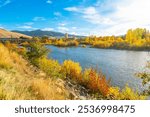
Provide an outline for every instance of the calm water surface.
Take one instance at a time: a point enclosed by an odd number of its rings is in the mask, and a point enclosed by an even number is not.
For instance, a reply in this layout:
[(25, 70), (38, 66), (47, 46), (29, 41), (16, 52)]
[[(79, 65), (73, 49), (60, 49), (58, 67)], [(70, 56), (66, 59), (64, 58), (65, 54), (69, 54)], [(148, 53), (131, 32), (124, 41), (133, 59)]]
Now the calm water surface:
[(106, 49), (86, 48), (78, 47), (64, 48), (60, 48), (53, 46), (45, 46), (50, 49), (53, 52), (49, 53), (48, 57), (51, 58), (58, 60), (61, 64), (64, 60), (69, 59), (80, 63), (83, 68), (87, 68), (92, 67), (96, 68), (100, 70), (106, 75), (107, 79), (111, 78), (111, 84), (114, 86), (118, 86), (122, 88), (123, 87), (127, 84), (133, 88), (138, 90), (141, 91), (143, 90), (143, 87), (140, 79), (135, 76), (135, 73), (144, 71), (145, 70), (145, 66), (147, 61), (150, 60), (150, 54), (149, 52), (137, 51), (130, 51), (120, 50)]

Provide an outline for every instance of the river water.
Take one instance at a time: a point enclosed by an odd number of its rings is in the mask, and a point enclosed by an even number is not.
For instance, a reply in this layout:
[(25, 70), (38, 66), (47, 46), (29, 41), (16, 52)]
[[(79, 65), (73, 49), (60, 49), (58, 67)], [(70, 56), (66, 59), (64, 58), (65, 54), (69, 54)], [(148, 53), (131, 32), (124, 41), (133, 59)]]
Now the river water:
[(86, 68), (93, 67), (99, 70), (103, 70), (101, 71), (106, 75), (107, 79), (111, 78), (111, 84), (114, 86), (118, 86), (121, 88), (122, 88), (127, 84), (136, 90), (142, 91), (144, 89), (142, 85), (142, 80), (136, 77), (135, 74), (136, 73), (141, 72), (145, 70), (145, 66), (148, 60), (150, 60), (150, 54), (149, 52), (139, 51), (130, 51), (122, 50), (106, 49), (88, 48), (90, 47), (85, 48), (79, 47), (75, 47), (61, 48), (54, 46), (48, 45), (47, 48), (51, 50), (51, 51), (48, 56), (50, 58), (58, 60), (61, 64), (64, 60), (66, 60), (70, 59), (76, 62), (79, 62), (83, 69)]

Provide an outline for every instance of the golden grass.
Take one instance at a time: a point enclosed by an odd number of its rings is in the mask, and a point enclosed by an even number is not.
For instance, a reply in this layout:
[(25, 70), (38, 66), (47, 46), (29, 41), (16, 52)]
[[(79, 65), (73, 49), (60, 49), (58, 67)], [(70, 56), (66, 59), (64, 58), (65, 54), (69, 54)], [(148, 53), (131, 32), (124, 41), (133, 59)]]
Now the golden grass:
[(31, 36), (29, 36), (22, 34), (14, 32), (12, 32), (2, 29), (0, 29), (0, 37), (3, 38), (18, 38), (22, 37), (29, 38), (30, 40)]
[(0, 68), (4, 68), (8, 69), (11, 68), (13, 63), (9, 55), (9, 52), (7, 48), (5, 47), (3, 46), (5, 45), (0, 44)]
[(48, 99), (55, 100), (60, 100), (64, 99), (65, 96), (67, 92), (62, 88), (56, 86), (55, 82), (49, 79), (35, 79), (37, 80), (33, 80), (32, 85), (32, 87), (31, 88), (34, 93), (34, 95), (35, 95), (37, 99), (41, 99), (48, 100)]
[(64, 99), (68, 98), (67, 97), (67, 92), (65, 88), (66, 87), (61, 87), (57, 86), (56, 80), (52, 80), (46, 76), (44, 76), (40, 75), (40, 70), (39, 72), (35, 72), (34, 70), (35, 68), (30, 66), (30, 64), (19, 55), (16, 53), (8, 50), (4, 45), (0, 44), (0, 99), (3, 100), (30, 100), (35, 99), (45, 100)]

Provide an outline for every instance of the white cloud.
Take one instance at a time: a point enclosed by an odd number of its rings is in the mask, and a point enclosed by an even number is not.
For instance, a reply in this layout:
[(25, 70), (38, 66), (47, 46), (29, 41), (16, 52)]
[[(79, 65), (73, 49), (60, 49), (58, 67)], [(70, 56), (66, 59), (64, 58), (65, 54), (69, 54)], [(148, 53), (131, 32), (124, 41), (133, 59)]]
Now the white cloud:
[(4, 29), (4, 27), (0, 26), (0, 29)]
[(64, 33), (65, 31), (65, 33), (69, 31), (70, 30), (66, 27), (61, 26), (63, 27), (58, 27), (58, 31), (59, 31)]
[(31, 22), (26, 22), (25, 25), (33, 25), (35, 23)]
[(46, 3), (51, 4), (52, 4), (52, 1), (51, 0), (47, 0)]
[(44, 28), (41, 30), (46, 31), (53, 31), (55, 29), (51, 28)]
[(43, 17), (35, 17), (34, 16), (33, 21), (42, 21), (47, 20)]
[(98, 25), (93, 29), (88, 31), (90, 32), (87, 32), (91, 34), (102, 35), (116, 35), (125, 34), (128, 29), (133, 28), (141, 27), (142, 28), (146, 28), (150, 30), (150, 13), (149, 15), (150, 7), (150, 0), (108, 0), (102, 2), (99, 0), (98, 0), (97, 4), (89, 6), (90, 7), (71, 7), (65, 8), (66, 11), (75, 12), (75, 13), (79, 13), (78, 17), (82, 17), (85, 20), (91, 23), (91, 25), (94, 24)]
[(64, 8), (64, 10), (69, 11), (79, 12), (79, 8), (75, 7), (66, 7), (68, 8)]
[(114, 23), (112, 20), (106, 17), (104, 17), (100, 14), (96, 8), (91, 6), (91, 7), (82, 8), (72, 7), (65, 8), (66, 11), (77, 12), (81, 14), (82, 16), (81, 17), (85, 19), (87, 21), (93, 24), (105, 24), (109, 25)]
[(119, 35), (121, 34), (125, 34), (128, 29), (133, 28), (138, 28), (138, 27), (150, 29), (150, 22), (149, 24), (150, 18), (150, 14), (148, 13), (150, 10), (150, 6), (149, 8), (150, 2), (150, 0), (124, 0), (121, 2), (117, 2), (115, 5), (115, 12), (111, 13), (109, 16), (115, 23), (116, 24), (108, 28), (106, 28), (104, 32), (107, 34), (115, 34)]
[(82, 17), (87, 20), (87, 21), (92, 23), (95, 24), (101, 24), (99, 25), (104, 24), (109, 25), (114, 23), (110, 18), (104, 17), (97, 11), (95, 7), (87, 7), (89, 8), (84, 8), (82, 14), (83, 12), (83, 16)]
[(79, 35), (75, 32), (69, 32), (69, 34), (74, 35)]
[(74, 28), (74, 30), (78, 28), (76, 27), (72, 27), (73, 30)]
[(0, 2), (0, 7), (2, 7), (7, 5), (12, 2), (9, 0), (5, 0)]
[(32, 26), (25, 25), (23, 26), (19, 26), (16, 28), (28, 29), (32, 29)]
[(63, 15), (59, 12), (54, 12), (54, 15), (57, 16), (61, 16)]
[(65, 23), (60, 23), (57, 25), (61, 26), (65, 26), (67, 24)]

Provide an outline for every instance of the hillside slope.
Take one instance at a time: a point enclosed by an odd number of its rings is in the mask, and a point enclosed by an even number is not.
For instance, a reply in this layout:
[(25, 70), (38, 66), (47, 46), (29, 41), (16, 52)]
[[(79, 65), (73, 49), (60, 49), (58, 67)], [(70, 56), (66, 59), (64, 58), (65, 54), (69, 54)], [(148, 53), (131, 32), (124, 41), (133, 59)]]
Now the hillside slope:
[(15, 32), (11, 32), (3, 29), (0, 29), (0, 38), (18, 38), (22, 37), (27, 38), (32, 38), (32, 37), (27, 35)]
[(54, 80), (50, 78), (43, 72), (37, 69), (32, 66), (25, 60), (19, 55), (16, 53), (8, 50), (5, 46), (0, 43), (0, 100), (27, 100), (31, 99), (40, 100), (51, 99), (49, 100), (58, 99), (67, 99), (67, 91), (63, 84), (58, 80)]

